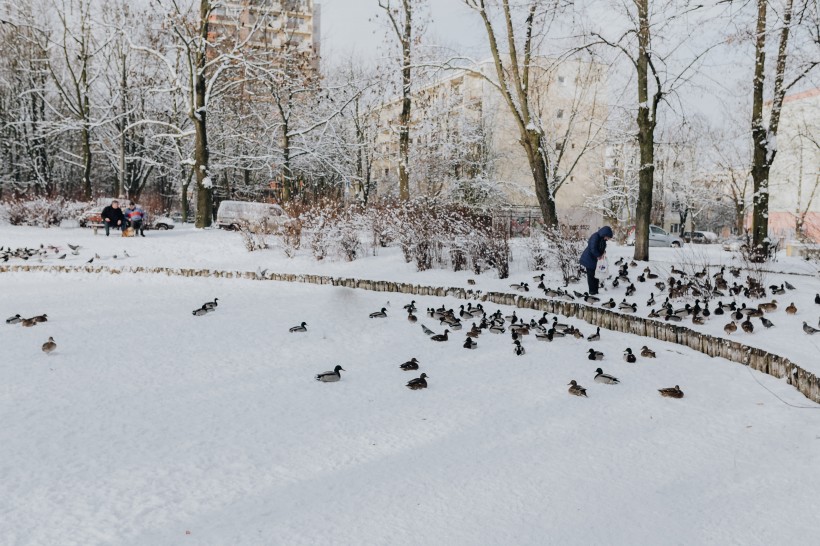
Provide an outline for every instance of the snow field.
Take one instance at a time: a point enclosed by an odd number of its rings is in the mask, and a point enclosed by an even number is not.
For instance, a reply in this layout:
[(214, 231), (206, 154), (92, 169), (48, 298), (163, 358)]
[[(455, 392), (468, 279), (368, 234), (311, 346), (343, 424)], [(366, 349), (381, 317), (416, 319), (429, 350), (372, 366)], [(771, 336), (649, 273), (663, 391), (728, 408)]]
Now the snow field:
[[(440, 333), (444, 328), (422, 313), (425, 307), (466, 303), (455, 299), (423, 298), (320, 286), (238, 280), (185, 279), (146, 275), (29, 274), (1, 274), (2, 316), (48, 313), (50, 321), (32, 328), (0, 324), (0, 413), (5, 417), (0, 424), (0, 531), (6, 544), (634, 544), (804, 544), (819, 532), (817, 489), (820, 485), (820, 412), (786, 406), (761, 385), (792, 405), (816, 407), (783, 381), (675, 346), (603, 330), (600, 343), (567, 338), (548, 343), (525, 336), (526, 356), (515, 357), (509, 335), (482, 334), (474, 351), (463, 350), (464, 331), (452, 334), (449, 343), (434, 343), (406, 319), (401, 306), (416, 298), (420, 322)], [(646, 343), (659, 357), (629, 365), (620, 358), (626, 346), (637, 352)], [(321, 384), (312, 377), (339, 364), (347, 370), (338, 384)], [(592, 381), (596, 366), (622, 379), (620, 386), (599, 385)], [(410, 392), (403, 384), (423, 371), (429, 375), (429, 389)], [(683, 400), (663, 399), (655, 389), (678, 384), (686, 394)], [(193, 318), (191, 310), (219, 296), (217, 312)], [(588, 388), (588, 400), (566, 394), (571, 378)], [(422, 364), (418, 372), (402, 372), (397, 366), (415, 355)], [(57, 353), (46, 357), (39, 347), (51, 335), (58, 343)], [(590, 346), (606, 353), (602, 363), (585, 360)], [(288, 327), (306, 320), (309, 332), (290, 335)], [(387, 319), (367, 318), (390, 300)], [(585, 323), (564, 319), (589, 334), (595, 331)], [(526, 319), (538, 314), (516, 309)]]

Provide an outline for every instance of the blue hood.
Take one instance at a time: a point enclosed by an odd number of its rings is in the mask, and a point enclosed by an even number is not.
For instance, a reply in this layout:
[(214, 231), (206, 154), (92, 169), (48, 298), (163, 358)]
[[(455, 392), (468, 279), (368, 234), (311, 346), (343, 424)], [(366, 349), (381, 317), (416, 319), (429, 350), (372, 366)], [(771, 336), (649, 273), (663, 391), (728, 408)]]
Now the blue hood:
[(613, 233), (612, 228), (608, 226), (605, 226), (600, 229), (597, 232), (600, 237), (608, 237), (612, 238), (613, 237)]

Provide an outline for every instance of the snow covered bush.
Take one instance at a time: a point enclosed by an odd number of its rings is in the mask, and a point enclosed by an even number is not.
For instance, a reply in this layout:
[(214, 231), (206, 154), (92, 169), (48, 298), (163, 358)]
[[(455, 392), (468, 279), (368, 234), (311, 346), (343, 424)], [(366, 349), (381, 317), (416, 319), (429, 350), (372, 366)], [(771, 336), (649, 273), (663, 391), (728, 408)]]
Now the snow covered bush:
[(560, 271), (565, 287), (572, 281), (578, 277), (579, 259), (586, 245), (586, 238), (578, 226), (566, 225), (561, 225), (557, 227), (545, 227), (542, 231), (546, 245), (545, 249), (547, 260), (544, 267), (552, 265)]
[(548, 269), (550, 254), (549, 247), (550, 243), (542, 226), (537, 226), (531, 232), (530, 237), (525, 239), (525, 245), (530, 266), (533, 271), (542, 271)]
[(1, 214), (9, 224), (18, 226), (20, 225), (45, 227), (58, 226), (63, 219), (78, 219), (85, 210), (89, 207), (88, 203), (72, 201), (59, 197), (51, 199), (43, 197), (25, 201), (21, 200), (8, 201), (0, 204)]

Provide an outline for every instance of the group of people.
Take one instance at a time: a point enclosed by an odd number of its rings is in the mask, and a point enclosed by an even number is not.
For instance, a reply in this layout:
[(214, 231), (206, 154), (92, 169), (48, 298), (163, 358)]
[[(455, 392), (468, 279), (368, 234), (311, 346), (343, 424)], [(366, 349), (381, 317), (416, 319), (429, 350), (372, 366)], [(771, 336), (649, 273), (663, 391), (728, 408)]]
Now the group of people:
[(104, 208), (101, 215), (105, 229), (106, 236), (109, 235), (110, 229), (123, 230), (129, 227), (133, 228), (135, 233), (145, 237), (143, 224), (146, 217), (145, 211), (131, 200), (129, 206), (125, 210), (121, 209), (118, 201), (114, 200), (110, 205)]

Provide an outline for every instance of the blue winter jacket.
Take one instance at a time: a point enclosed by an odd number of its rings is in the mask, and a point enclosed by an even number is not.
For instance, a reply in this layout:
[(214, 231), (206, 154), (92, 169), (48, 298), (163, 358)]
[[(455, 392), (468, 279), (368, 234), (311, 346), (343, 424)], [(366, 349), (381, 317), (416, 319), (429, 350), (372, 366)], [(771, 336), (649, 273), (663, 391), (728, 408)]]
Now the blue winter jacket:
[(606, 251), (606, 242), (605, 237), (613, 238), (613, 232), (610, 226), (604, 226), (591, 236), (589, 239), (587, 247), (582, 254), (579, 261), (582, 266), (589, 270), (595, 268), (599, 257), (603, 255)]

